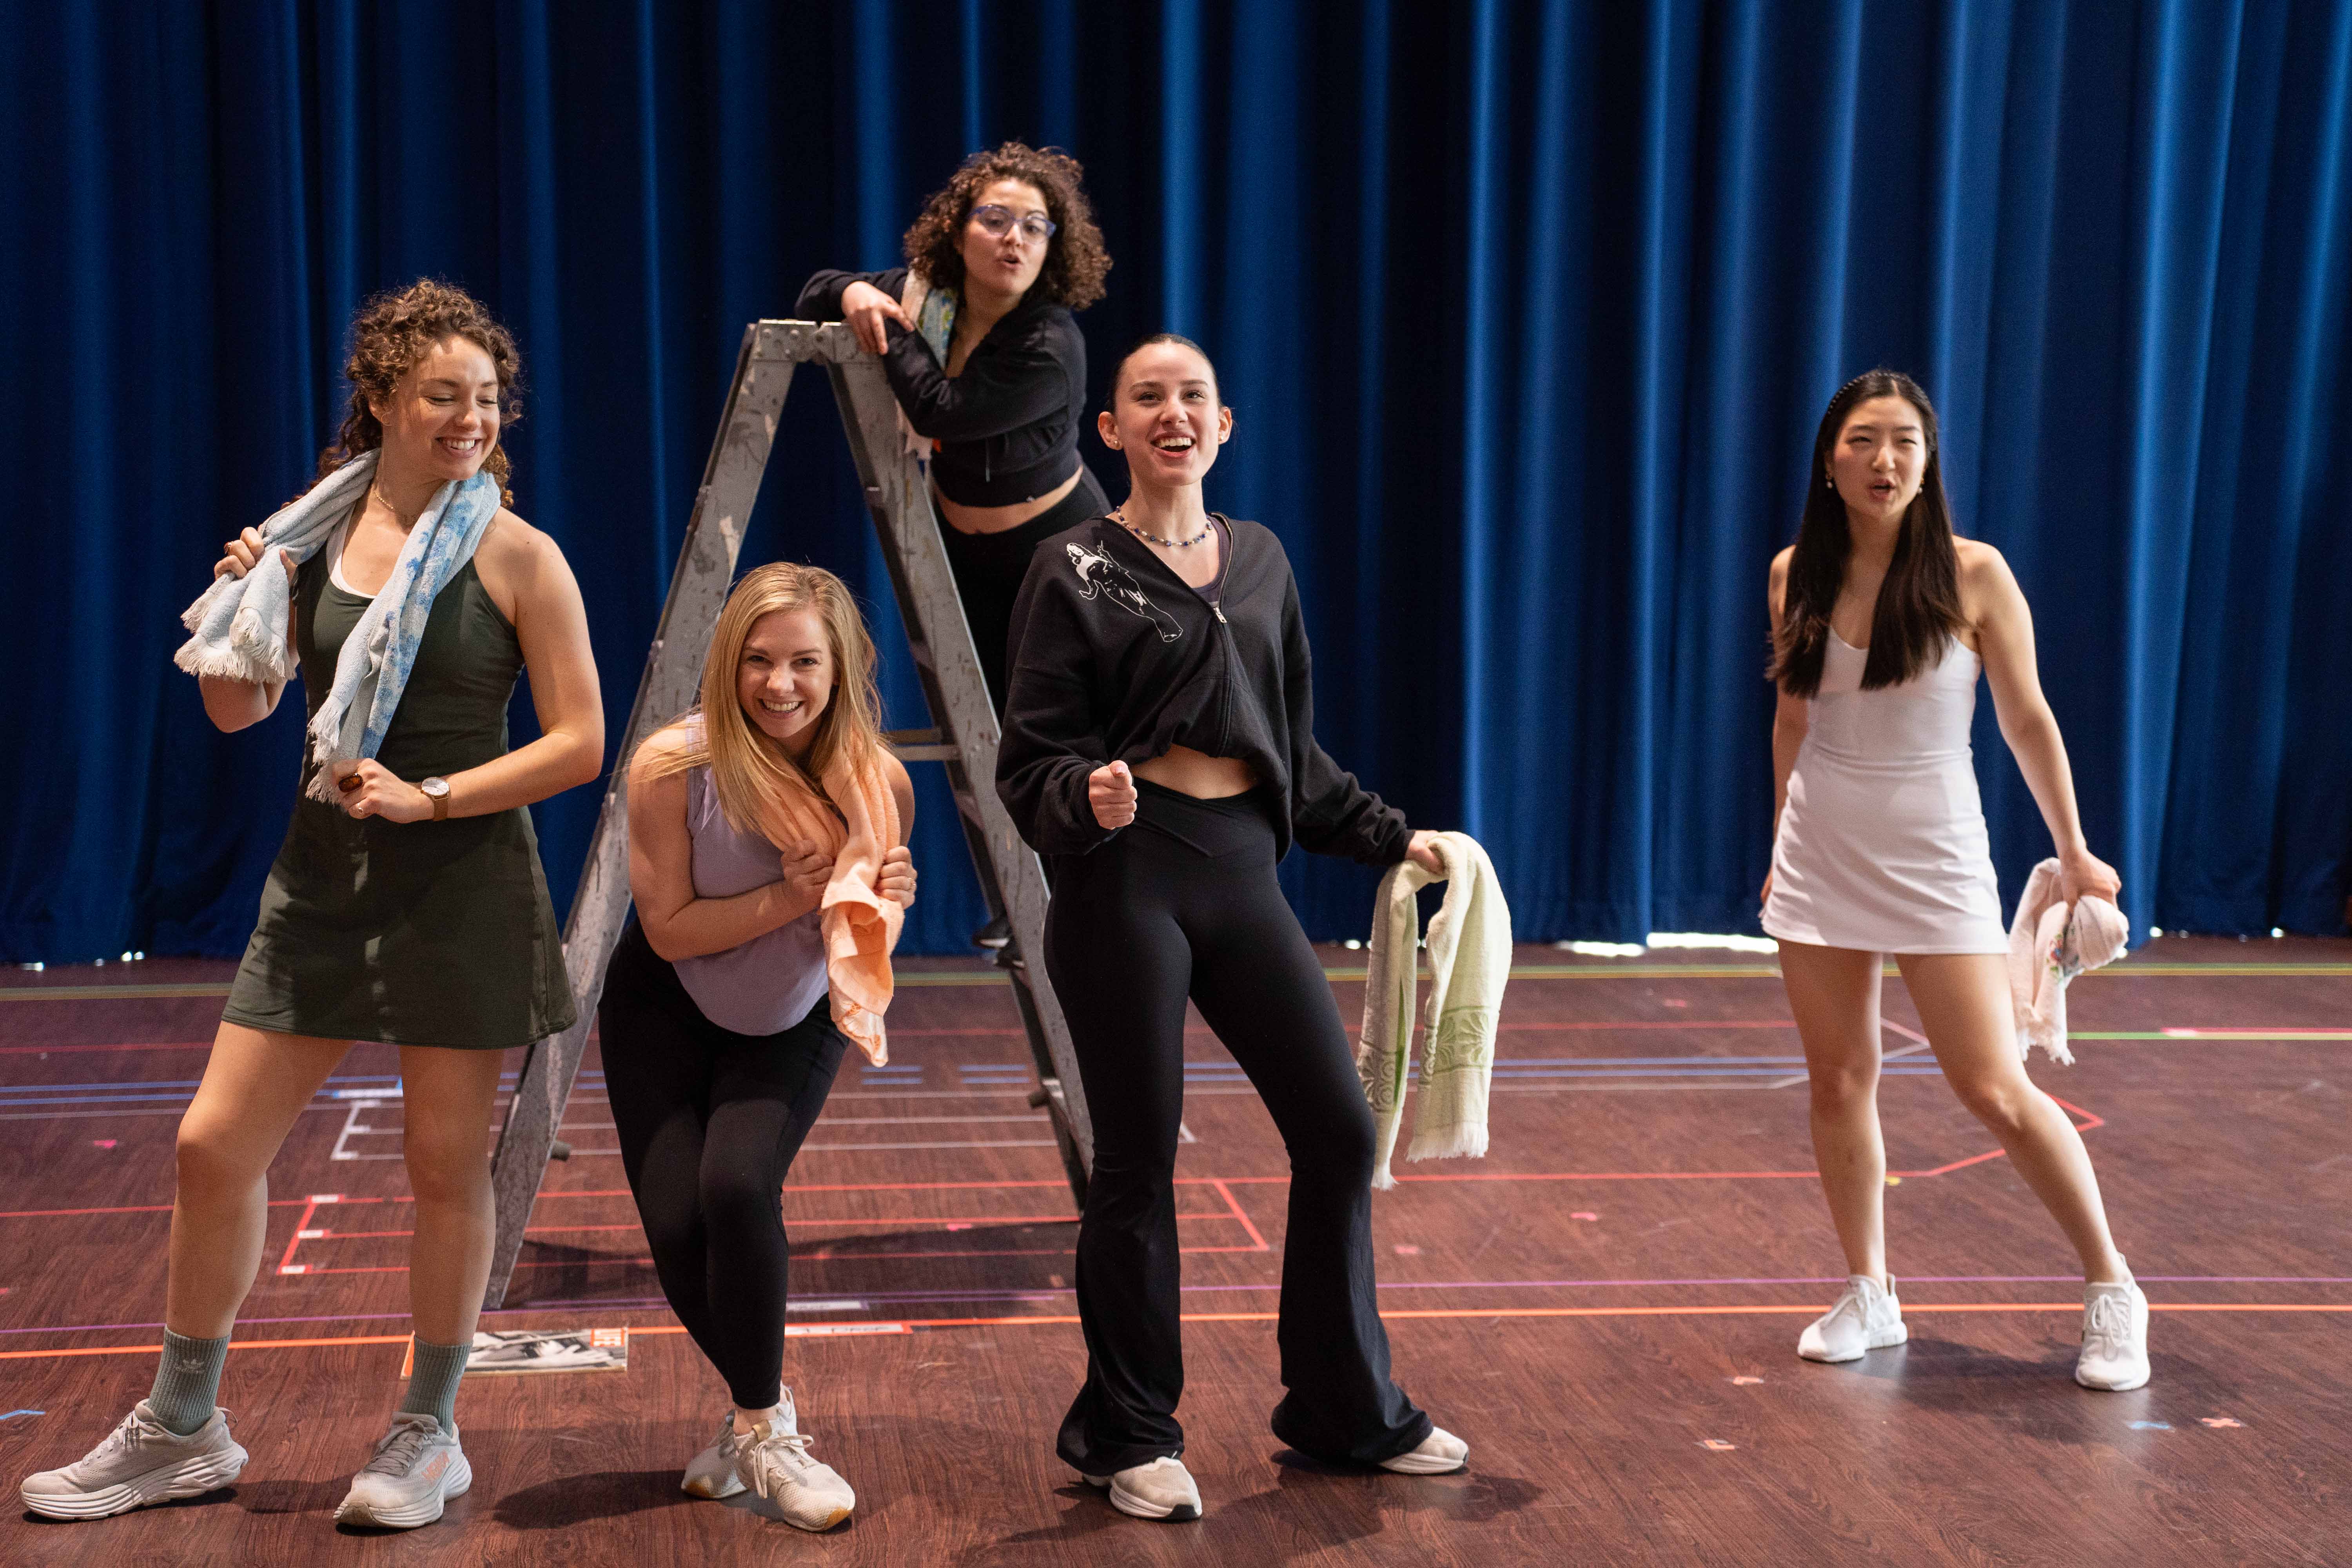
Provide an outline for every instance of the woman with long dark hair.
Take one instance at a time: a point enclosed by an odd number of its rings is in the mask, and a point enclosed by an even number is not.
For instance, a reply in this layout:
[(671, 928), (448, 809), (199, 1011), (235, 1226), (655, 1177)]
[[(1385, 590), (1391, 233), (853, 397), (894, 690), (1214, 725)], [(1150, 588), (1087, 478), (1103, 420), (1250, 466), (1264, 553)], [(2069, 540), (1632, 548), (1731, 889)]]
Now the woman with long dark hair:
[[(505, 1052), (569, 1028), (576, 1012), (527, 805), (596, 777), (602, 764), (603, 711), (580, 591), (556, 542), (510, 511), (501, 429), (516, 418), (520, 358), (508, 331), (462, 289), (429, 279), (369, 301), (353, 324), (350, 412), (312, 489), (265, 524), (228, 542), (178, 661), (199, 678), (206, 715), (225, 731), (268, 718), (299, 669), (310, 721), (299, 797), (199, 1086), (179, 1128), (163, 1355), (152, 1393), (83, 1460), (22, 1483), (26, 1506), (50, 1518), (94, 1518), (226, 1486), (247, 1460), (215, 1401), (232, 1325), (257, 1273), (268, 1223), (267, 1170), (290, 1129), (355, 1040), (399, 1047), (405, 1166), (415, 1198), (408, 1277), (416, 1344), (406, 1395), (336, 1512), (338, 1522), (397, 1529), (430, 1523), (472, 1480), (453, 1413), (489, 1271), (495, 1219), (486, 1142)], [(509, 751), (508, 700), (526, 668), (542, 734)]]
[(1173, 1167), (1181, 1110), (1185, 1007), (1189, 998), (1250, 1077), (1284, 1138), (1291, 1168), (1277, 1336), (1286, 1394), (1272, 1415), (1273, 1432), (1294, 1448), (1327, 1461), (1423, 1475), (1462, 1469), (1467, 1445), (1433, 1425), (1392, 1380), (1370, 1238), (1374, 1123), (1323, 968), (1276, 883), (1276, 866), (1293, 842), (1373, 865), (1441, 865), (1430, 840), (1337, 765), (1313, 738), (1308, 649), (1295, 583), (1280, 542), (1266, 527), (1208, 513), (1202, 481), (1234, 426), (1207, 356), (1189, 340), (1165, 333), (1142, 342), (1117, 367), (1099, 432), (1127, 459), (1131, 485), (1124, 504), (1041, 545), (1014, 613), (1011, 692), (996, 783), (1014, 824), (1055, 868), (1044, 958), (1067, 1019), (1092, 1118), (1095, 1154), (1077, 1246), (1076, 1286), (1088, 1358), (1087, 1378), (1061, 1426), (1057, 1452), (1124, 1512), (1150, 1519), (1193, 1520), (1202, 1510), (1174, 1412), (1183, 1385)]
[(1798, 538), (1770, 565), (1777, 837), (1762, 910), (1807, 1058), (1817, 1163), (1851, 1276), (1835, 1305), (1800, 1336), (1801, 1356), (1840, 1363), (1908, 1338), (1885, 1257), (1885, 1153), (1877, 1113), (1881, 955), (1893, 954), (1944, 1076), (2065, 1232), (2085, 1270), (2085, 1318), (2075, 1378), (2087, 1387), (2122, 1391), (2147, 1382), (2147, 1302), (2111, 1238), (2095, 1177), (2074, 1124), (2025, 1074), (2004, 964), (2008, 946), (1969, 742), (1979, 674), (1989, 679), (2000, 727), (2058, 848), (2064, 899), (2116, 898), (2120, 879), (2085, 845), (2065, 748), (2038, 680), (2032, 618), (2024, 597), (1998, 550), (1952, 534), (1935, 410), (1911, 377), (1881, 369), (1854, 378), (1833, 395), (1818, 429)]

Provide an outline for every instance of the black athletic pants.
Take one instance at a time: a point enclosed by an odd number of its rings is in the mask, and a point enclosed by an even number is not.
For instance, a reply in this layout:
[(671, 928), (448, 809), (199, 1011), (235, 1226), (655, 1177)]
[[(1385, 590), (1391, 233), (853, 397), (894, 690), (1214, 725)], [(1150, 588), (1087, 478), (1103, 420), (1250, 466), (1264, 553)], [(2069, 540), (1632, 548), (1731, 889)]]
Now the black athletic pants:
[(1078, 484), (1061, 501), (1035, 519), (998, 533), (965, 534), (941, 520), (941, 534), (993, 707), (1002, 717), (1008, 689), (1007, 649), (1013, 609), (1036, 547), (1042, 541), (1108, 510), (1108, 502), (1098, 483), (1081, 461)]
[(602, 1058), (625, 1166), (665, 1295), (697, 1345), (727, 1383), (735, 1405), (759, 1410), (778, 1404), (788, 1289), (788, 1244), (780, 1215), (780, 1189), (789, 1167), (829, 1093), (847, 1043), (831, 1021), (827, 998), (791, 1028), (763, 1037), (736, 1034), (708, 1020), (633, 921), (612, 959), (598, 1012)]
[(1069, 1024), (1094, 1131), (1095, 1162), (1077, 1245), (1076, 1289), (1089, 1359), (1087, 1379), (1059, 1431), (1058, 1453), (1081, 1473), (1099, 1476), (1183, 1451), (1175, 1409), (1182, 1388), (1179, 1242), (1172, 1178), (1182, 1106), (1183, 1030), (1188, 995), (1254, 1083), (1283, 1137), (1292, 1163), (1277, 1335), (1286, 1394), (1273, 1413), (1273, 1433), (1295, 1449), (1325, 1460), (1369, 1465), (1417, 1447), (1432, 1426), (1391, 1378), (1389, 1343), (1377, 1310), (1370, 1206), (1374, 1127), (1323, 968), (1278, 888), (1265, 794), (1204, 802), (1141, 781), (1137, 822), (1087, 855), (1057, 857), (1046, 934), (1048, 973)]

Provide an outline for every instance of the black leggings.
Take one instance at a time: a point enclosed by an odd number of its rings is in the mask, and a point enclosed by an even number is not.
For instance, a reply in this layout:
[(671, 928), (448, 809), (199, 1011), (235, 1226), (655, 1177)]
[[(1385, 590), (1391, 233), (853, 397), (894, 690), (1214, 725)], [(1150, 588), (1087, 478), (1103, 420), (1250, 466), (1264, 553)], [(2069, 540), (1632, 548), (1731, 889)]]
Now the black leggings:
[(1078, 482), (1067, 496), (1037, 518), (999, 532), (969, 535), (940, 521), (941, 534), (992, 704), (1001, 718), (1008, 688), (1007, 653), (1013, 608), (1038, 543), (1108, 510), (1099, 484), (1081, 460)]
[(633, 921), (611, 961), (599, 1011), (602, 1058), (626, 1173), (666, 1298), (697, 1345), (726, 1381), (734, 1405), (756, 1411), (780, 1403), (790, 1253), (781, 1218), (780, 1188), (793, 1160), (825, 1102), (847, 1043), (832, 1024), (826, 998), (793, 1026), (765, 1037), (737, 1034), (709, 1022)]
[(1087, 855), (1058, 857), (1046, 931), (1047, 970), (1070, 1026), (1092, 1122), (1096, 1156), (1077, 1245), (1076, 1288), (1089, 1360), (1087, 1381), (1059, 1430), (1058, 1453), (1082, 1473), (1097, 1476), (1183, 1451), (1174, 1411), (1182, 1389), (1179, 1245), (1172, 1178), (1182, 1105), (1182, 1034), (1188, 996), (1255, 1084), (1284, 1140), (1292, 1163), (1277, 1335), (1286, 1396), (1272, 1414), (1273, 1433), (1295, 1449), (1325, 1460), (1369, 1465), (1417, 1447), (1432, 1425), (1390, 1377), (1390, 1346), (1377, 1310), (1370, 1205), (1374, 1127), (1323, 968), (1277, 886), (1266, 793), (1205, 802), (1140, 781), (1137, 822)]

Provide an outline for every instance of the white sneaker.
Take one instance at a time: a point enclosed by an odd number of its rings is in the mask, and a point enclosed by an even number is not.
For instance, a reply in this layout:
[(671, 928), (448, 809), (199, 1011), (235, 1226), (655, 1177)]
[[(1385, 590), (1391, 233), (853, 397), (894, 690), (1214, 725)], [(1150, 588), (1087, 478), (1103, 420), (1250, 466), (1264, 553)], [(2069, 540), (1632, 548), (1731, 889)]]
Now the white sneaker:
[(1861, 1358), (1866, 1351), (1898, 1345), (1907, 1342), (1907, 1328), (1903, 1321), (1891, 1275), (1885, 1289), (1870, 1277), (1853, 1275), (1830, 1310), (1801, 1331), (1798, 1352), (1802, 1358), (1823, 1363), (1843, 1363)]
[(738, 1468), (738, 1452), (746, 1441), (734, 1431), (732, 1410), (722, 1417), (721, 1429), (717, 1438), (695, 1457), (684, 1472), (681, 1489), (689, 1495), (709, 1500), (722, 1500), (739, 1494), (746, 1488)]
[(823, 1531), (847, 1519), (856, 1502), (853, 1489), (836, 1471), (809, 1456), (810, 1436), (797, 1433), (795, 1405), (790, 1389), (785, 1389), (777, 1415), (759, 1424), (751, 1436), (736, 1437), (735, 1462), (738, 1471), (763, 1499), (773, 1503), (786, 1522), (804, 1531)]
[(1198, 1520), (1202, 1513), (1200, 1495), (1193, 1479), (1179, 1458), (1163, 1456), (1144, 1465), (1120, 1469), (1108, 1476), (1084, 1476), (1089, 1485), (1108, 1489), (1112, 1506), (1119, 1511), (1139, 1518), (1181, 1521)]
[(64, 1468), (31, 1475), (21, 1483), (20, 1495), (26, 1509), (47, 1518), (68, 1520), (102, 1518), (166, 1500), (200, 1495), (234, 1482), (247, 1461), (248, 1453), (229, 1436), (226, 1411), (217, 1409), (196, 1433), (184, 1436), (173, 1432), (155, 1419), (151, 1405), (142, 1398), (108, 1437), (81, 1459)]
[(1381, 1468), (1402, 1474), (1417, 1475), (1454, 1474), (1466, 1468), (1467, 1445), (1462, 1439), (1441, 1428), (1433, 1427), (1429, 1436), (1414, 1448), (1379, 1462)]
[(2075, 1380), (2086, 1388), (2119, 1392), (2137, 1389), (2150, 1381), (2151, 1370), (2147, 1347), (2149, 1307), (2137, 1282), (2127, 1279), (2120, 1284), (2095, 1283), (2085, 1286), (2085, 1310)]
[(464, 1494), (470, 1488), (472, 1474), (455, 1429), (445, 1430), (434, 1415), (397, 1413), (369, 1462), (355, 1476), (350, 1490), (334, 1515), (338, 1524), (394, 1529), (415, 1529), (440, 1519), (446, 1500)]

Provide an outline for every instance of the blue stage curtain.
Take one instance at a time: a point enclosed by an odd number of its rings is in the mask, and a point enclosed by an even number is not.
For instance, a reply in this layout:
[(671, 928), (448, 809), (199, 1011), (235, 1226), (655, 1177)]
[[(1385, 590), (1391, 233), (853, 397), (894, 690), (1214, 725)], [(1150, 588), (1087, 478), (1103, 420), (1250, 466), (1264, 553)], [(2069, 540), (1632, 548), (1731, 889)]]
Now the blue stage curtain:
[[(0, 352), (12, 447), (0, 953), (16, 960), (239, 951), (296, 784), (299, 695), (257, 731), (217, 736), (168, 657), (221, 541), (301, 489), (339, 417), (344, 327), (368, 293), (432, 273), (476, 289), (519, 333), (530, 384), (514, 450), (520, 510), (562, 542), (585, 592), (616, 745), (746, 321), (782, 313), (815, 267), (889, 264), (918, 203), (973, 145), (1019, 136), (1080, 155), (1116, 261), (1108, 300), (1082, 316), (1099, 384), (1134, 336), (1181, 329), (1216, 355), (1239, 424), (1210, 484), (1212, 505), (1273, 526), (1294, 557), (1315, 643), (1322, 741), (1419, 825), (1466, 827), (1493, 851), (1526, 938), (1637, 939), (1652, 929), (1752, 930), (1770, 826), (1763, 574), (1791, 532), (1817, 414), (1839, 382), (1876, 363), (1910, 370), (1939, 398), (1960, 524), (2005, 551), (2037, 612), (2043, 681), (2068, 739), (2093, 847), (2119, 866), (2135, 921), (2211, 931), (2340, 931), (2352, 860), (2351, 327), (2352, 7), (2328, 3), (1644, 5), (1161, 0), (1160, 5), (365, 4), (21, 5), (0, 62)], [(805, 558), (843, 570), (873, 605), (897, 721), (923, 717), (829, 398), (814, 377), (793, 394), (744, 559)], [(926, 778), (916, 844), (929, 874), (908, 950), (959, 952), (980, 913), (943, 785)], [(1977, 749), (2006, 894), (2047, 842), (1984, 703)], [(1283, 873), (1315, 935), (1360, 934), (1371, 881), (1362, 868), (1296, 856)], [(599, 795), (584, 788), (535, 808), (559, 908), (568, 902)]]

